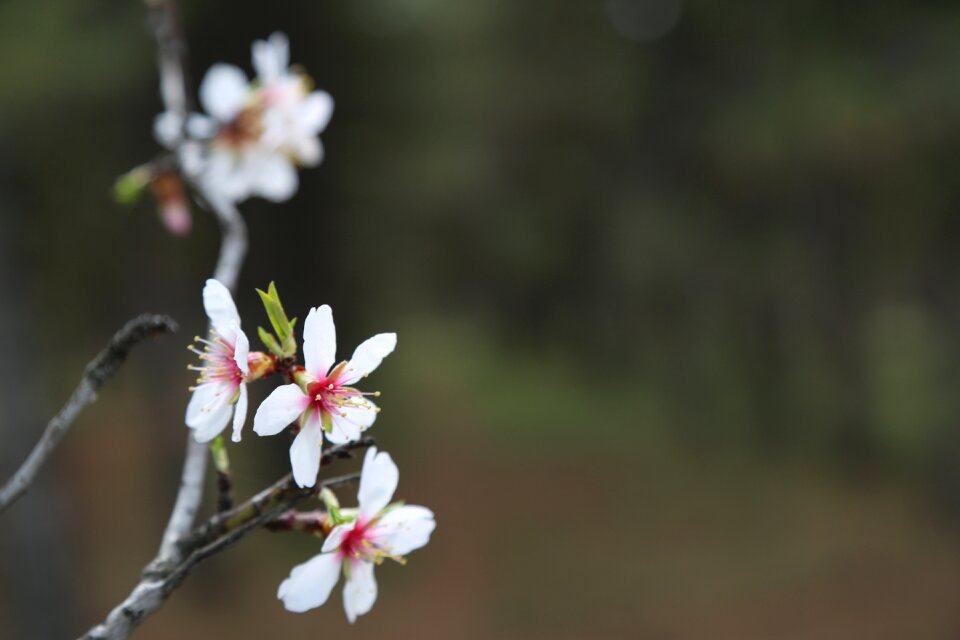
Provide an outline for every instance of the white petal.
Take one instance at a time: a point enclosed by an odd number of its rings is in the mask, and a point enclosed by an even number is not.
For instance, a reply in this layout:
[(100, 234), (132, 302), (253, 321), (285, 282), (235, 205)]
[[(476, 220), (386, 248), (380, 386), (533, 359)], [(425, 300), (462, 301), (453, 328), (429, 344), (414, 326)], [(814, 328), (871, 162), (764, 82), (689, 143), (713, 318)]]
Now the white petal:
[(364, 430), (372, 426), (377, 416), (377, 406), (372, 402), (362, 398), (363, 407), (349, 407), (345, 406), (340, 408), (340, 413), (331, 415), (332, 428), (328, 435), (328, 440), (335, 444), (341, 444), (358, 440)]
[(215, 206), (233, 206), (234, 203), (242, 201), (250, 196), (251, 186), (248, 169), (237, 155), (230, 151), (213, 147), (205, 158), (201, 180), (204, 196)]
[(372, 532), (375, 543), (393, 555), (402, 556), (426, 545), (436, 525), (433, 512), (425, 507), (413, 505), (405, 505), (390, 510), (378, 521)]
[(313, 136), (299, 136), (293, 142), (293, 151), (299, 164), (310, 167), (318, 165), (322, 159), (323, 149), (319, 139)]
[(362, 469), (358, 497), (360, 512), (362, 516), (369, 518), (375, 515), (390, 503), (397, 486), (399, 478), (399, 471), (389, 454), (385, 452), (377, 452), (376, 447), (370, 447), (366, 453)]
[(182, 118), (179, 115), (169, 111), (160, 114), (155, 117), (153, 130), (155, 138), (161, 145), (170, 149), (174, 148), (179, 140), (182, 136), (183, 124)]
[(323, 433), (318, 412), (313, 411), (303, 425), (290, 447), (290, 457), (294, 480), (301, 487), (307, 488), (315, 485), (321, 462), (321, 448), (323, 437)]
[(216, 382), (209, 382), (200, 385), (196, 388), (188, 404), (185, 417), (186, 426), (194, 430), (194, 438), (199, 442), (207, 442), (217, 436), (226, 426), (230, 419), (232, 407), (229, 403), (235, 391), (232, 385)]
[(336, 333), (331, 308), (327, 305), (323, 305), (310, 310), (303, 326), (303, 350), (306, 371), (318, 379), (324, 378), (336, 359)]
[(374, 575), (374, 563), (366, 561), (359, 561), (352, 564), (349, 578), (346, 583), (343, 590), (343, 603), (348, 620), (353, 624), (357, 617), (370, 611), (377, 598), (377, 585)]
[(287, 71), (289, 57), (289, 43), (287, 38), (283, 33), (275, 32), (266, 40), (255, 41), (252, 46), (252, 62), (259, 78), (265, 83), (275, 80)]
[(347, 534), (355, 528), (356, 522), (349, 523), (338, 525), (331, 531), (324, 541), (321, 551), (325, 553), (334, 551), (338, 549), (344, 538)]
[(373, 425), (377, 416), (377, 406), (371, 401), (364, 398), (357, 401), (361, 406), (346, 406), (342, 407), (342, 413), (346, 414), (344, 419), (360, 427), (361, 431), (366, 429)]
[(240, 326), (240, 318), (231, 295), (226, 286), (214, 279), (208, 279), (203, 290), (203, 302), (205, 310), (216, 332), (232, 341), (234, 334), (233, 325)]
[(355, 382), (376, 369), (385, 357), (396, 348), (397, 338), (395, 333), (382, 333), (374, 336), (361, 343), (356, 349), (350, 361), (344, 371), (344, 376), (340, 378), (339, 382), (346, 385)]
[(186, 128), (189, 135), (195, 138), (206, 139), (213, 138), (217, 133), (219, 129), (219, 123), (213, 118), (200, 114), (191, 114), (187, 120)]
[(361, 434), (361, 428), (357, 425), (344, 418), (339, 414), (331, 414), (331, 429), (327, 434), (327, 439), (334, 444), (342, 444), (355, 441), (359, 439)]
[(302, 413), (309, 403), (309, 399), (296, 384), (288, 384), (276, 388), (261, 404), (255, 413), (253, 430), (260, 436), (270, 436), (281, 432)]
[(203, 146), (198, 141), (188, 140), (182, 143), (179, 148), (178, 157), (181, 167), (188, 178), (195, 179), (202, 172), (206, 161)]
[(222, 122), (229, 122), (242, 110), (250, 94), (250, 87), (246, 76), (242, 70), (235, 66), (224, 64), (216, 64), (208, 70), (201, 84), (199, 91), (200, 101), (206, 112)]
[(288, 200), (296, 193), (298, 186), (298, 178), (296, 169), (287, 157), (279, 153), (271, 153), (264, 156), (258, 164), (256, 173), (251, 176), (253, 183), (251, 187), (253, 192), (272, 202), (282, 202)]
[(300, 108), (298, 113), (300, 124), (304, 129), (317, 135), (325, 129), (331, 118), (334, 105), (332, 97), (326, 91), (315, 91), (307, 96)]
[(246, 384), (241, 382), (239, 390), (239, 396), (235, 408), (233, 419), (233, 429), (232, 440), (235, 442), (241, 442), (241, 431), (245, 421), (248, 409), (248, 397)]
[(288, 578), (281, 583), (278, 590), (278, 598), (282, 600), (286, 609), (293, 612), (303, 612), (320, 606), (326, 602), (339, 577), (341, 566), (341, 561), (337, 554), (319, 554), (308, 561), (293, 568)]
[(233, 327), (234, 333), (234, 360), (241, 372), (245, 375), (249, 373), (249, 340), (238, 324)]

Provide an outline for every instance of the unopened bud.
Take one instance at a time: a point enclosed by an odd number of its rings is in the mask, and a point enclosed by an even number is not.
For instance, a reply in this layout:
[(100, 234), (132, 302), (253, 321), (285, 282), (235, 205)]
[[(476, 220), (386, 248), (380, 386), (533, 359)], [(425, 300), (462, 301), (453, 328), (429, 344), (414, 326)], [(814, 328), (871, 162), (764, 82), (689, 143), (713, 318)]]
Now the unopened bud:
[(339, 509), (339, 503), (337, 498), (331, 489), (325, 487), (319, 492), (319, 497), (324, 503), (328, 510), (331, 511)]
[(150, 183), (151, 189), (158, 206), (160, 215), (165, 227), (173, 234), (182, 236), (188, 234), (193, 226), (189, 206), (184, 188), (179, 176), (171, 172), (161, 172)]
[(249, 370), (245, 378), (246, 382), (250, 382), (273, 373), (276, 369), (277, 359), (273, 356), (263, 352), (256, 351), (248, 353), (248, 364)]

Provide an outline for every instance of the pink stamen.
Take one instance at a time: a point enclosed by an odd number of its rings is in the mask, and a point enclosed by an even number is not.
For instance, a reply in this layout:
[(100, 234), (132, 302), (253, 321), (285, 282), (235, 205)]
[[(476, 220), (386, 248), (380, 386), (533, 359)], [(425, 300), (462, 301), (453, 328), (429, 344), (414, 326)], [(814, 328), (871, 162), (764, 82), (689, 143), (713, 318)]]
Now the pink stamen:
[(218, 334), (213, 334), (213, 339), (196, 338), (196, 342), (206, 345), (202, 351), (191, 346), (190, 350), (197, 354), (203, 364), (199, 367), (191, 366), (192, 369), (200, 372), (197, 383), (201, 384), (209, 382), (224, 382), (238, 385), (243, 382), (244, 375), (235, 361), (235, 347)]
[(343, 408), (351, 408), (373, 410), (372, 404), (365, 400), (365, 396), (377, 396), (378, 392), (362, 392), (354, 388), (340, 385), (338, 381), (341, 367), (337, 367), (330, 373), (334, 374), (307, 385), (307, 393), (315, 410), (346, 418)]

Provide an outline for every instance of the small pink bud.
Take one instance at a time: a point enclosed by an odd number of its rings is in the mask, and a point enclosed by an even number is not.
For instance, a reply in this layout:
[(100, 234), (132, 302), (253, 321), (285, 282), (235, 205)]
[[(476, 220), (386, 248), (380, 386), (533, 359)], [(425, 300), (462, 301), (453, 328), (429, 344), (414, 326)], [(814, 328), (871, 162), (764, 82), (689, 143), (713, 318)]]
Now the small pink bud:
[(277, 365), (277, 360), (273, 355), (262, 352), (257, 351), (248, 353), (248, 359), (249, 371), (246, 377), (246, 381), (249, 382), (273, 373), (276, 369)]
[(161, 219), (164, 225), (170, 233), (180, 236), (188, 234), (192, 227), (192, 219), (184, 188), (179, 176), (170, 172), (159, 173), (151, 182), (151, 190), (157, 202)]

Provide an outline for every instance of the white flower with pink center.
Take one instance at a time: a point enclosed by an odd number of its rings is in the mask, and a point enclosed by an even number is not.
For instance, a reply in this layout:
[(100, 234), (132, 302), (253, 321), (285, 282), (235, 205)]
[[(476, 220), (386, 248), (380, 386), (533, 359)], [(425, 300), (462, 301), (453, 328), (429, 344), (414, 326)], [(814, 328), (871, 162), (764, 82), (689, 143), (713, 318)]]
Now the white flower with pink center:
[(405, 555), (426, 545), (435, 527), (434, 513), (425, 507), (390, 503), (398, 483), (399, 470), (388, 454), (372, 448), (367, 451), (362, 469), (358, 497), (359, 506), (355, 520), (335, 527), (327, 537), (319, 555), (294, 568), (278, 588), (278, 597), (289, 611), (302, 612), (318, 607), (326, 602), (342, 571), (347, 579), (343, 591), (343, 602), (347, 617), (351, 623), (371, 609), (377, 598), (377, 586), (373, 568), (387, 558), (405, 564)]
[[(324, 130), (332, 115), (333, 101), (329, 93), (312, 89), (311, 80), (305, 74), (289, 69), (289, 46), (286, 36), (275, 32), (270, 38), (253, 44), (252, 55), (257, 77), (252, 83), (242, 69), (232, 65), (219, 63), (210, 68), (202, 80), (199, 91), (200, 102), (207, 115), (191, 114), (186, 122), (186, 129), (192, 138), (205, 141), (204, 147), (192, 149), (191, 157), (182, 160), (208, 196), (237, 203), (255, 195), (277, 202), (289, 200), (298, 188), (297, 167), (311, 167), (319, 164), (323, 155), (319, 135)], [(156, 139), (171, 148), (185, 126), (181, 119), (169, 112), (159, 115), (154, 126)]]
[(325, 305), (310, 310), (304, 325), (303, 352), (306, 370), (296, 375), (297, 383), (278, 387), (261, 404), (254, 417), (254, 431), (261, 436), (275, 435), (299, 418), (300, 429), (289, 450), (294, 479), (301, 488), (314, 486), (319, 471), (324, 433), (329, 441), (338, 444), (357, 440), (363, 431), (374, 424), (379, 408), (368, 398), (379, 396), (379, 392), (363, 392), (351, 386), (377, 368), (385, 357), (396, 347), (396, 333), (377, 334), (360, 344), (349, 361), (343, 361), (336, 365), (336, 336), (331, 307)]
[(247, 411), (247, 394), (245, 378), (249, 370), (249, 342), (241, 328), (239, 315), (229, 290), (217, 280), (208, 279), (203, 291), (203, 304), (212, 326), (206, 339), (196, 338), (202, 349), (190, 346), (201, 360), (201, 365), (189, 367), (199, 372), (199, 377), (186, 411), (185, 421), (198, 442), (208, 442), (221, 433), (233, 417), (233, 441), (239, 442)]

